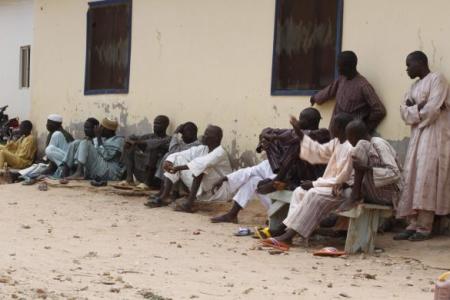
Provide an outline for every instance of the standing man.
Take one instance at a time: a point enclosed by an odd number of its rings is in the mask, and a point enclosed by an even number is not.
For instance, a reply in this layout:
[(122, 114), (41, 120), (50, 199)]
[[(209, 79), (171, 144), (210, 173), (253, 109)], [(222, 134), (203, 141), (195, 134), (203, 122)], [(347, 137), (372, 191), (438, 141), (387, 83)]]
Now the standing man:
[(357, 57), (355, 53), (351, 51), (345, 51), (340, 53), (338, 60), (338, 70), (340, 75), (338, 79), (310, 98), (312, 106), (316, 103), (320, 105), (335, 97), (336, 101), (330, 124), (330, 129), (337, 114), (344, 112), (350, 114), (355, 118), (363, 120), (370, 132), (373, 132), (386, 115), (386, 110), (383, 104), (380, 100), (371, 84), (367, 81), (368, 80), (357, 72)]
[(450, 214), (450, 106), (448, 82), (442, 74), (430, 72), (427, 56), (422, 51), (415, 51), (408, 55), (406, 61), (408, 75), (411, 79), (419, 78), (410, 88), (400, 109), (402, 118), (406, 124), (411, 127), (411, 135), (407, 155), (405, 160), (404, 177), (405, 182), (404, 189), (398, 206), (397, 217), (402, 218), (406, 217), (410, 223), (406, 230), (393, 238), (397, 240), (421, 241), (430, 238), (435, 215), (445, 215)]

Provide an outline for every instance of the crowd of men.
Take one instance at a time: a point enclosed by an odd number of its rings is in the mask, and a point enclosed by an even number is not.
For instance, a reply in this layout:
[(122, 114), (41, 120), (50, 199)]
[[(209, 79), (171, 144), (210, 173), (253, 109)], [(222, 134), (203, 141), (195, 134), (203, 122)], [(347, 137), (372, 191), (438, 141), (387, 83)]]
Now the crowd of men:
[[(119, 181), (118, 187), (141, 189), (157, 188), (160, 192), (149, 197), (145, 205), (151, 208), (172, 205), (176, 211), (193, 212), (195, 200), (232, 200), (229, 212), (210, 219), (212, 223), (229, 222), (238, 223), (238, 213), (247, 206), (250, 200), (258, 198), (267, 210), (271, 204), (269, 193), (285, 189), (293, 191), (289, 211), (281, 226), (266, 233), (265, 245), (288, 248), (294, 236), (309, 238), (322, 221), (334, 211), (348, 210), (362, 202), (393, 206), (398, 218), (406, 218), (409, 226), (393, 238), (397, 240), (421, 241), (430, 238), (435, 215), (448, 215), (450, 211), (450, 100), (447, 81), (443, 75), (429, 71), (427, 56), (421, 51), (412, 52), (406, 58), (407, 72), (411, 79), (419, 78), (412, 85), (400, 107), (401, 118), (411, 129), (411, 136), (403, 170), (399, 164), (395, 150), (387, 141), (375, 135), (375, 130), (386, 114), (386, 110), (372, 86), (357, 70), (357, 58), (354, 52), (344, 51), (339, 55), (338, 64), (340, 77), (311, 98), (311, 107), (304, 109), (297, 118), (291, 117), (291, 129), (266, 128), (261, 132), (256, 152), (265, 152), (267, 159), (254, 166), (232, 171), (227, 151), (222, 145), (223, 129), (209, 124), (199, 141), (197, 125), (190, 121), (177, 127), (172, 136), (168, 136), (169, 117), (161, 115), (156, 117), (153, 123), (153, 133), (125, 138), (116, 134), (119, 125), (116, 121), (105, 118), (99, 122), (94, 118), (87, 119), (84, 125), (85, 138), (76, 140), (62, 126), (62, 116), (50, 115), (47, 122), (48, 135), (45, 151), (47, 163), (35, 165), (36, 141), (31, 134), (32, 123), (24, 120), (20, 126), (20, 137), (0, 147), (0, 165), (20, 169), (19, 176), (29, 185), (42, 176), (53, 176), (61, 179), (61, 184), (71, 180), (90, 179), (94, 185), (105, 185), (107, 181)], [(336, 102), (329, 128), (319, 128), (321, 117), (319, 110), (313, 107), (334, 98)]]

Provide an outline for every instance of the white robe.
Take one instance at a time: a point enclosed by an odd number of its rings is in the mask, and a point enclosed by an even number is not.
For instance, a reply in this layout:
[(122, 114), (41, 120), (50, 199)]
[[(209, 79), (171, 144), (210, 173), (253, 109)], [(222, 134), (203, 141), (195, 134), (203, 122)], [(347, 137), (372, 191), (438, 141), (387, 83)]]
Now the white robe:
[(200, 174), (204, 174), (197, 196), (201, 200), (222, 200), (228, 196), (228, 191), (221, 189), (226, 195), (222, 195), (219, 193), (212, 194), (211, 190), (215, 182), (232, 172), (228, 154), (222, 146), (219, 146), (210, 152), (207, 146), (201, 145), (183, 151), (171, 154), (167, 157), (166, 161), (172, 162), (176, 166), (187, 165), (189, 169), (172, 174), (165, 172), (164, 175), (174, 183), (178, 182), (180, 179), (190, 190), (193, 182), (193, 176), (199, 176)]
[(274, 174), (268, 160), (265, 160), (257, 165), (251, 167), (243, 168), (232, 173), (227, 176), (228, 181), (224, 183), (229, 185), (230, 192), (234, 194), (233, 200), (238, 203), (244, 209), (252, 199), (257, 198), (259, 199), (266, 209), (269, 209), (271, 204), (271, 200), (269, 196), (264, 194), (260, 194), (256, 192), (257, 186), (260, 181), (266, 179), (271, 179), (275, 178), (276, 174)]
[(63, 160), (67, 153), (69, 146), (69, 144), (66, 139), (64, 135), (64, 134), (59, 131), (55, 131), (52, 135), (49, 143), (45, 150), (46, 155), (48, 159), (49, 160), (53, 162), (58, 166), (62, 165)]
[[(434, 212), (438, 215), (450, 214), (450, 99), (448, 83), (445, 77), (438, 73), (429, 73), (426, 77), (415, 82), (406, 96), (405, 101), (400, 108), (402, 118), (407, 125), (411, 126), (411, 135), (407, 154), (404, 166), (404, 189), (398, 206), (397, 217), (403, 217), (415, 215), (419, 209)], [(406, 99), (413, 99), (417, 105), (406, 107)], [(417, 104), (426, 103), (420, 111)]]
[(342, 143), (336, 138), (325, 144), (321, 144), (314, 141), (307, 136), (304, 136), (300, 149), (300, 158), (314, 164), (327, 164), (324, 175), (313, 182), (313, 188), (307, 191), (299, 187), (293, 193), (287, 218), (284, 220), (284, 224), (289, 228), (294, 230), (303, 237), (308, 238), (319, 224), (321, 220), (340, 205), (345, 197), (349, 196), (348, 189), (337, 196), (332, 193), (334, 189), (345, 183), (350, 183), (352, 176), (353, 167), (352, 162), (352, 145), (347, 141)]

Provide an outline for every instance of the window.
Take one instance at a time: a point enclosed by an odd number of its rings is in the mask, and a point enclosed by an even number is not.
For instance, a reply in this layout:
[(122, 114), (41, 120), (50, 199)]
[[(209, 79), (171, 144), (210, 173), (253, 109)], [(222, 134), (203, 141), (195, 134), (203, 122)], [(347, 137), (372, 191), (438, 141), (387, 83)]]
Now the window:
[(337, 56), (341, 50), (341, 39), (343, 0), (277, 0), (276, 5), (275, 30), (272, 75), (272, 85), (271, 89), (272, 95), (310, 95), (324, 87), (334, 80), (337, 74), (336, 61)]
[(85, 94), (128, 93), (130, 64), (131, 36), (131, 24), (132, 4), (131, 0), (105, 0), (107, 1), (90, 2), (87, 17), (87, 38), (86, 55)]
[(29, 88), (30, 86), (30, 46), (28, 45), (29, 46), (24, 46), (20, 47), (20, 58), (19, 87), (22, 88)]

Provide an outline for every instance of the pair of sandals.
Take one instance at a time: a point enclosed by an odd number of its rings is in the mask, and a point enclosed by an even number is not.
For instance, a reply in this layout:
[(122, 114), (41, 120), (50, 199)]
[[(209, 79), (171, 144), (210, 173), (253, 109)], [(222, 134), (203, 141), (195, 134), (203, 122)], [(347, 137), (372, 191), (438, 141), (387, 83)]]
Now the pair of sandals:
[(406, 230), (402, 232), (401, 232), (393, 237), (394, 240), (401, 240), (418, 241), (422, 241), (427, 240), (431, 238), (431, 233), (417, 232), (419, 231), (411, 230)]

